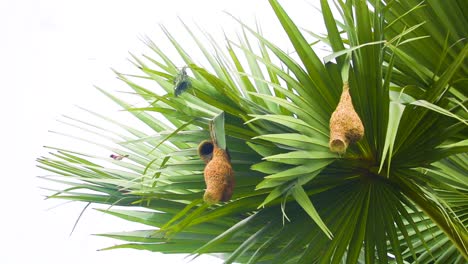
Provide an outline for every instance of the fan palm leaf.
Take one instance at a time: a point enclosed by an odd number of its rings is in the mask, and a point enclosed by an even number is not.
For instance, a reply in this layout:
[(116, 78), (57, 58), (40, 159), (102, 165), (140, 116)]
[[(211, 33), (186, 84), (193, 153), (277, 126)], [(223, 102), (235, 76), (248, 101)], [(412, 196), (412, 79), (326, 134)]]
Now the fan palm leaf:
[[(305, 35), (276, 0), (269, 0), (271, 6), (294, 48), (295, 53), (287, 53), (263, 36), (261, 32), (239, 21), (243, 33), (237, 41), (228, 40), (226, 50), (209, 37), (212, 53), (189, 26), (183, 24), (206, 59), (207, 66), (197, 64), (190, 54), (166, 28), (162, 29), (186, 66), (182, 70), (151, 39), (144, 40), (155, 54), (132, 58), (142, 75), (116, 74), (136, 94), (148, 104), (143, 107), (135, 107), (103, 89), (98, 89), (156, 133), (151, 135), (93, 112), (87, 112), (120, 129), (118, 134), (104, 125), (91, 124), (70, 118), (69, 123), (79, 129), (111, 141), (109, 145), (86, 139), (80, 139), (127, 157), (119, 161), (61, 148), (52, 148), (52, 156), (39, 158), (39, 166), (58, 175), (46, 178), (69, 186), (49, 197), (120, 206), (126, 208), (109, 208), (103, 212), (123, 219), (148, 225), (148, 230), (102, 234), (126, 242), (109, 248), (134, 248), (166, 253), (219, 254), (225, 262), (258, 263), (462, 263), (468, 259), (468, 239), (467, 120), (468, 116), (466, 94), (468, 44), (465, 39), (468, 22), (462, 11), (468, 8), (463, 1), (440, 2), (436, 1), (334, 1), (339, 17), (334, 17), (328, 1), (320, 1), (327, 34), (319, 39), (330, 47), (331, 54), (323, 62)], [(229, 152), (236, 179), (233, 197), (229, 202), (207, 205), (202, 199), (205, 186), (203, 174), (205, 164), (197, 155), (197, 144), (210, 138), (209, 122), (224, 112), (225, 145)], [(339, 155), (329, 150), (329, 120), (337, 105), (345, 82), (349, 82), (352, 103), (365, 128), (364, 138)], [(155, 82), (162, 90), (158, 91), (140, 86), (141, 81)], [(175, 91), (181, 83), (181, 75), (185, 86)]]

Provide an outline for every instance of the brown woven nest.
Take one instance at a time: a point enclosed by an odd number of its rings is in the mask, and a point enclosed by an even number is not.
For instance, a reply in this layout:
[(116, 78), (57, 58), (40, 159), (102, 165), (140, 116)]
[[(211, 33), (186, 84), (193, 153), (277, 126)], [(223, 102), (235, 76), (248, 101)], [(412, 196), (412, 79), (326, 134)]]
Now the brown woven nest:
[(352, 100), (349, 90), (349, 86), (348, 82), (344, 82), (343, 89), (340, 100), (335, 110), (332, 114), (330, 121), (330, 139), (329, 146), (331, 151), (342, 154), (345, 153), (349, 145), (358, 142), (364, 135), (364, 127), (361, 120), (353, 107)]

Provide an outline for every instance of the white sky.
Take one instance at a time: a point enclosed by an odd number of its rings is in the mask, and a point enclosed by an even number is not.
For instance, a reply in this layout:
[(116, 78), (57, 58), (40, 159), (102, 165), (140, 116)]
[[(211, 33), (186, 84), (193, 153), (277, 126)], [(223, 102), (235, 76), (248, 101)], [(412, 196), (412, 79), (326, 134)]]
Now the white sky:
[[(266, 0), (171, 0), (145, 0), (123, 1), (118, 0), (80, 1), (46, 0), (0, 0), (0, 88), (1, 94), (0, 113), (2, 148), (0, 152), (0, 163), (2, 167), (2, 179), (0, 229), (0, 264), (44, 263), (52, 264), (97, 263), (187, 263), (183, 255), (167, 255), (135, 250), (116, 250), (100, 252), (95, 250), (120, 243), (119, 241), (90, 235), (97, 233), (127, 231), (145, 228), (92, 210), (86, 211), (73, 235), (68, 235), (84, 204), (72, 203), (49, 210), (48, 209), (62, 202), (43, 200), (43, 195), (48, 194), (38, 187), (46, 187), (48, 183), (35, 177), (47, 173), (36, 168), (35, 159), (48, 152), (42, 145), (65, 146), (70, 149), (80, 144), (48, 132), (48, 130), (62, 131), (63, 126), (55, 120), (63, 120), (62, 114), (80, 118), (81, 113), (74, 105), (83, 106), (100, 113), (117, 114), (118, 107), (92, 87), (96, 85), (109, 91), (116, 91), (124, 85), (116, 79), (110, 68), (114, 68), (124, 73), (134, 71), (133, 66), (127, 61), (130, 51), (139, 56), (144, 50), (144, 46), (138, 38), (145, 34), (157, 43), (164, 38), (158, 25), (163, 23), (180, 41), (187, 37), (179, 22), (178, 17), (190, 24), (194, 21), (206, 31), (211, 33), (223, 44), (222, 27), (234, 40), (238, 25), (222, 11), (227, 11), (247, 23), (254, 26), (255, 17), (259, 21), (265, 35), (282, 47), (286, 47), (287, 42)], [(310, 29), (319, 27), (322, 22), (310, 3), (319, 6), (318, 0), (281, 1), (297, 23)], [(202, 257), (191, 263), (221, 263), (216, 258)]]

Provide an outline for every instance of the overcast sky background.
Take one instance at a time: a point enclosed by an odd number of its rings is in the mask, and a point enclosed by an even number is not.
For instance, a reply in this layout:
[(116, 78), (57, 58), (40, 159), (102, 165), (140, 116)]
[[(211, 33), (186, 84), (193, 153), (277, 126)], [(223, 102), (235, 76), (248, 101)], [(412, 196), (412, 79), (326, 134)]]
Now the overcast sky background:
[[(166, 255), (134, 250), (116, 250), (100, 252), (95, 250), (120, 243), (119, 241), (90, 235), (96, 233), (128, 231), (146, 227), (137, 225), (91, 210), (85, 212), (73, 235), (69, 234), (84, 205), (79, 203), (70, 203), (55, 208), (61, 201), (45, 201), (43, 197), (49, 192), (40, 189), (49, 183), (35, 177), (48, 174), (37, 168), (35, 159), (48, 153), (44, 145), (72, 148), (80, 143), (49, 132), (66, 130), (57, 120), (63, 120), (63, 114), (79, 118), (82, 114), (75, 105), (113, 116), (118, 114), (119, 108), (95, 89), (93, 84), (112, 92), (124, 86), (111, 71), (111, 67), (125, 73), (134, 71), (134, 67), (128, 62), (129, 52), (139, 55), (147, 51), (139, 38), (147, 36), (157, 43), (165, 39), (159, 27), (163, 23), (181, 42), (189, 36), (182, 29), (179, 18), (188, 24), (196, 23), (223, 44), (223, 28), (227, 35), (236, 40), (235, 32), (240, 32), (238, 24), (222, 11), (228, 12), (254, 27), (256, 19), (262, 27), (265, 36), (281, 47), (288, 47), (288, 43), (266, 0), (170, 0), (136, 0), (132, 1), (106, 0), (65, 1), (61, 0), (0, 0), (0, 81), (1, 101), (0, 106), (1, 138), (0, 162), (1, 166), (0, 263), (5, 264), (42, 263), (54, 264), (95, 263), (187, 263), (183, 255)], [(318, 0), (280, 1), (297, 23), (309, 29), (319, 29), (322, 22), (320, 17), (311, 4), (319, 6)], [(221, 263), (216, 258), (202, 257), (191, 263)]]

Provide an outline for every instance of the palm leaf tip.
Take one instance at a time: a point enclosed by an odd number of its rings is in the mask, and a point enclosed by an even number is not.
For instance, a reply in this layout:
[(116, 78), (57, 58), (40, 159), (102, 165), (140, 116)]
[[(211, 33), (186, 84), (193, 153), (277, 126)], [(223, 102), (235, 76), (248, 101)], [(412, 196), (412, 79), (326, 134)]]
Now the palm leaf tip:
[(332, 152), (343, 153), (345, 152), (349, 144), (355, 143), (363, 137), (364, 133), (364, 127), (360, 118), (353, 107), (352, 100), (349, 90), (349, 86), (348, 82), (344, 82), (343, 89), (340, 100), (330, 119), (330, 149)]
[(224, 124), (224, 112), (221, 112), (220, 114), (215, 117), (210, 121), (209, 126), (210, 133), (211, 139), (214, 145), (224, 150), (226, 150), (226, 142)]

